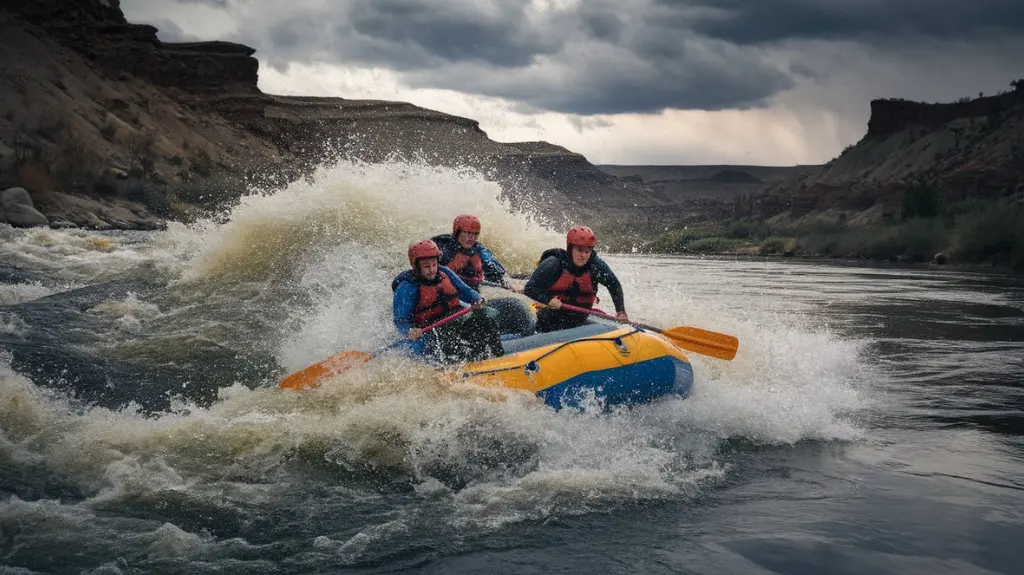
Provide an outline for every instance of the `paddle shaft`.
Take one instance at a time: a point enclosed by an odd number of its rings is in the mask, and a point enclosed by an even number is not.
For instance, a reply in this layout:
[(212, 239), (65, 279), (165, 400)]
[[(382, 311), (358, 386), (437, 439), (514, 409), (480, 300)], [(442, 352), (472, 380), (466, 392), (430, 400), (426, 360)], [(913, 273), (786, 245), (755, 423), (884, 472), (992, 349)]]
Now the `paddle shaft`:
[[(577, 312), (587, 313), (593, 315), (616, 321), (620, 321), (617, 317), (598, 311), (563, 303), (560, 308), (562, 308)], [(667, 330), (658, 327), (633, 321), (629, 321), (628, 323), (646, 330), (662, 333)]]
[[(622, 323), (626, 323), (661, 335), (670, 339), (678, 346), (693, 352), (729, 361), (734, 359), (738, 349), (739, 341), (736, 337), (729, 335), (693, 327), (681, 326), (664, 329), (647, 324), (636, 322), (623, 322), (617, 317), (596, 309), (589, 309), (562, 303), (560, 307), (570, 311), (589, 314)], [(549, 307), (545, 303), (533, 302), (536, 307)], [(492, 284), (493, 288), (509, 289), (502, 286)]]
[[(620, 321), (616, 316), (610, 315), (601, 311), (575, 306), (570, 304), (562, 303), (560, 307), (572, 311), (590, 314), (616, 321)], [(628, 322), (634, 325), (650, 330), (657, 331), (662, 331), (658, 328), (634, 322)]]
[(474, 309), (470, 306), (440, 320), (421, 329), (424, 333), (447, 323), (472, 311)]
[[(302, 389), (319, 386), (321, 381), (337, 374), (351, 367), (356, 363), (368, 361), (385, 351), (398, 346), (407, 340), (403, 338), (393, 342), (374, 352), (346, 351), (335, 355), (325, 360), (294, 373), (282, 379), (279, 383), (279, 388)], [(467, 307), (438, 321), (421, 328), (423, 333), (427, 332), (473, 311), (473, 307)]]
[[(646, 324), (635, 322), (627, 322), (630, 324), (665, 336), (675, 341), (682, 347), (691, 351), (727, 360), (733, 359), (739, 344), (738, 339), (733, 336), (685, 326), (680, 326), (667, 330)], [(563, 303), (560, 307), (572, 311), (585, 313), (621, 322), (618, 318), (602, 312)]]
[[(421, 332), (425, 333), (447, 323), (472, 311), (472, 307), (466, 307), (459, 311), (438, 321), (421, 328)], [(375, 356), (382, 352), (397, 346), (406, 340), (400, 339), (387, 345), (376, 352), (372, 353), (371, 357)]]

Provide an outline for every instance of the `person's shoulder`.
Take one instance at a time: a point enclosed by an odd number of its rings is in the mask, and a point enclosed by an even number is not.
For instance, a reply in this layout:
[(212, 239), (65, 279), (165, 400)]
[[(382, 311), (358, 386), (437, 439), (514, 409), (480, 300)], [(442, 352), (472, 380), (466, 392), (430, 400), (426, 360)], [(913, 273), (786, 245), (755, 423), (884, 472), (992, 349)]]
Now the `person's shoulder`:
[(456, 239), (450, 234), (441, 234), (433, 237), (430, 239), (440, 246), (443, 244), (447, 245), (453, 243)]
[(615, 275), (607, 261), (603, 259), (595, 253), (594, 253), (590, 262), (589, 265), (591, 269), (599, 273), (611, 276)]
[(560, 263), (565, 260), (568, 254), (563, 248), (549, 248), (542, 253), (538, 262), (542, 264), (553, 258)]
[(611, 268), (607, 261), (602, 258), (595, 253), (592, 260), (591, 265), (596, 267), (607, 273), (612, 273)]
[(404, 283), (415, 286), (414, 281), (415, 277), (413, 272), (411, 269), (405, 270), (396, 275), (391, 284), (393, 292), (398, 290), (400, 286)]

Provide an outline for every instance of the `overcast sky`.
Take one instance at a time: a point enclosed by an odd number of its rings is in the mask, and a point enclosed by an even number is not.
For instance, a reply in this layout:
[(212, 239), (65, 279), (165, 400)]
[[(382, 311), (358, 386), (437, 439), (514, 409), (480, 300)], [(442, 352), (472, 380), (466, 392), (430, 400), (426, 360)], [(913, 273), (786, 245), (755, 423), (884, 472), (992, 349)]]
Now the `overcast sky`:
[(120, 0), (129, 21), (156, 25), (163, 41), (227, 39), (253, 46), (261, 63), (260, 89), (270, 93), (398, 100), (478, 120), (490, 137), (500, 141), (545, 140), (585, 154), (591, 162), (623, 164), (741, 164), (786, 165), (824, 162), (864, 136), (871, 98), (891, 97), (940, 102), (1009, 88), (1010, 79), (1024, 76), (1024, 0)]

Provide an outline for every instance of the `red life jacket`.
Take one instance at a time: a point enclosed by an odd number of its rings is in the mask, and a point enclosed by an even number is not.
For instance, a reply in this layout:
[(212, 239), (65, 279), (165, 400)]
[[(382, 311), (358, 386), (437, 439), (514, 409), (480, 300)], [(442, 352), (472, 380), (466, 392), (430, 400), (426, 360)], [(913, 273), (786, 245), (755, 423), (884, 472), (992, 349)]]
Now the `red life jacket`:
[(589, 309), (597, 302), (597, 287), (592, 280), (588, 265), (578, 276), (569, 271), (566, 259), (560, 258), (563, 262), (561, 275), (547, 291), (554, 297), (565, 303)]
[(478, 250), (473, 249), (470, 255), (467, 255), (464, 250), (457, 248), (454, 256), (448, 263), (444, 265), (456, 273), (464, 282), (472, 288), (477, 289), (484, 280), (482, 259)]
[(412, 322), (415, 327), (424, 327), (461, 309), (458, 291), (445, 273), (439, 270), (438, 274), (440, 281), (430, 284), (419, 281), (414, 282), (418, 288), (418, 301), (412, 315)]

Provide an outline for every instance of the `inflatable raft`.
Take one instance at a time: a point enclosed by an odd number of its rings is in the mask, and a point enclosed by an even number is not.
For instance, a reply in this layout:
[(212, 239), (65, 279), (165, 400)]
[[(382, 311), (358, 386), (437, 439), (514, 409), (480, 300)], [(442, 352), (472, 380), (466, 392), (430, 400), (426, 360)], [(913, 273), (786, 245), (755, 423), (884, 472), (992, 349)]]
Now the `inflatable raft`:
[(548, 405), (556, 409), (577, 408), (594, 401), (605, 407), (642, 404), (667, 395), (688, 396), (693, 384), (692, 366), (683, 351), (661, 335), (630, 326), (588, 324), (577, 328), (519, 338), (503, 342), (506, 354), (502, 357), (465, 364), (463, 376), (480, 385), (499, 385), (535, 393)]
[[(484, 386), (500, 386), (534, 393), (548, 405), (557, 409), (597, 405), (606, 409), (614, 406), (643, 404), (664, 396), (688, 397), (692, 388), (694, 376), (690, 361), (673, 339), (677, 337), (689, 338), (693, 349), (731, 360), (736, 348), (735, 337), (680, 326), (664, 332), (647, 326), (591, 323), (572, 329), (532, 335), (535, 318), (530, 307), (513, 299), (494, 306), (503, 312), (498, 323), (503, 334), (504, 356), (465, 364), (458, 368), (472, 383)], [(320, 382), (354, 365), (374, 358), (378, 354), (349, 350), (281, 379), (280, 388), (298, 390), (318, 386)], [(701, 332), (697, 338), (687, 330)]]

